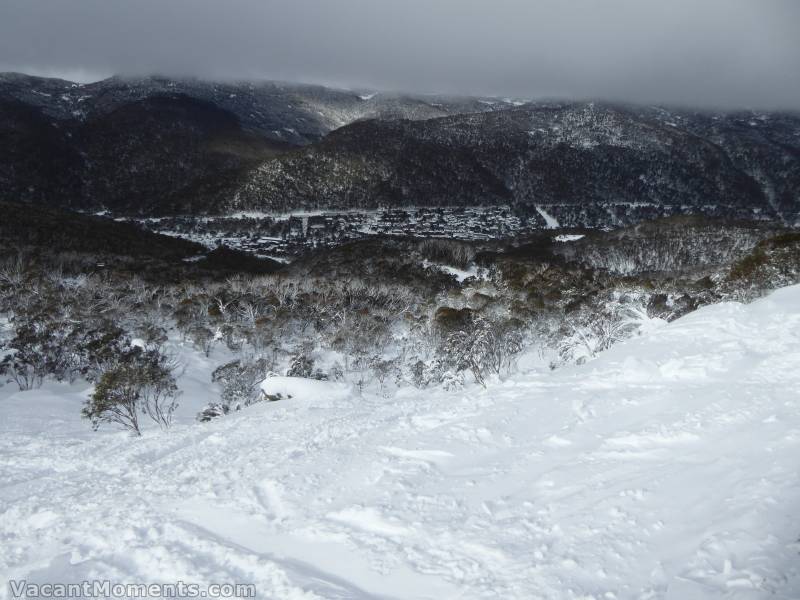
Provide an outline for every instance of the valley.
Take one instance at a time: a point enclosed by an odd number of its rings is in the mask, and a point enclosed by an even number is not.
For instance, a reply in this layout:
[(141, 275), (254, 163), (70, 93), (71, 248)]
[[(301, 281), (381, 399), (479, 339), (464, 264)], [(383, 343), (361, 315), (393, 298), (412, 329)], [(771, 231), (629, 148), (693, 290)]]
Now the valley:
[[(177, 77), (114, 77), (88, 84), (0, 73), (0, 543), (0, 572), (31, 583), (101, 579), (242, 583), (266, 598), (346, 600), (410, 599), (794, 599), (800, 589), (796, 518), (800, 332), (800, 112), (705, 110), (608, 102), (428, 95), (271, 82), (219, 82)], [(13, 598), (13, 589), (0, 586), (0, 599)]]

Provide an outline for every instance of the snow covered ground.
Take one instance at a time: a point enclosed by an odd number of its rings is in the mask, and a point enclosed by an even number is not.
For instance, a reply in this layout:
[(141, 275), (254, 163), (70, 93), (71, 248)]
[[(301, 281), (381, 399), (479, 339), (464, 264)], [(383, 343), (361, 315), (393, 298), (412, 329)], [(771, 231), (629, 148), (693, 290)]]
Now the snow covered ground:
[[(50, 385), (36, 392), (14, 393), (11, 385), (0, 388), (0, 569), (5, 578), (62, 583), (100, 578), (120, 582), (256, 583), (259, 598), (618, 599), (800, 598), (800, 285), (748, 306), (729, 303), (705, 308), (661, 329), (619, 345), (585, 365), (553, 372), (535, 372), (455, 392), (406, 390), (390, 400), (304, 386), (293, 399), (261, 404), (208, 424), (193, 423), (189, 410), (171, 432), (148, 431), (140, 440), (109, 430), (93, 433), (78, 417), (85, 390)], [(215, 392), (196, 375), (183, 401)], [(293, 383), (282, 378), (279, 388), (291, 392)]]

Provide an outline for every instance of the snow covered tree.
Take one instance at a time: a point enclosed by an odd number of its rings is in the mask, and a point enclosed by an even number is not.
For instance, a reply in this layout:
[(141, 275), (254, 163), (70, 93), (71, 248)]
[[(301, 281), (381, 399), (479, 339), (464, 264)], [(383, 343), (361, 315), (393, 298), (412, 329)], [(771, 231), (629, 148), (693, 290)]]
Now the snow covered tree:
[(18, 385), (19, 389), (24, 391), (41, 386), (44, 377), (53, 374), (60, 380), (64, 377), (68, 367), (69, 353), (64, 342), (69, 332), (65, 324), (44, 315), (19, 320), (15, 332), (16, 336), (5, 345), (10, 351), (0, 363), (0, 375), (7, 376)]
[(154, 351), (144, 351), (139, 348), (134, 348), (118, 363), (107, 370), (101, 375), (93, 393), (84, 406), (82, 416), (90, 420), (96, 430), (103, 423), (117, 424), (137, 435), (141, 434), (139, 419), (140, 414), (146, 415), (163, 428), (168, 428), (171, 424), (173, 414), (178, 405), (176, 401), (178, 390), (173, 372), (175, 367), (164, 354)]
[(218, 367), (212, 374), (212, 381), (222, 386), (221, 405), (225, 414), (230, 411), (237, 411), (258, 401), (259, 397), (258, 391), (258, 384), (264, 380), (267, 374), (267, 360), (263, 358), (253, 360), (237, 360)]
[(477, 382), (484, 386), (487, 376), (493, 374), (498, 375), (512, 366), (513, 357), (522, 350), (521, 322), (514, 320), (492, 320), (481, 315), (472, 314), (466, 327), (453, 331), (447, 335), (439, 349), (439, 355), (443, 374), (449, 370), (456, 372), (469, 371)]
[(292, 377), (299, 377), (308, 378), (312, 376), (314, 369), (314, 361), (303, 352), (300, 352), (292, 358), (289, 368), (286, 373), (287, 376)]

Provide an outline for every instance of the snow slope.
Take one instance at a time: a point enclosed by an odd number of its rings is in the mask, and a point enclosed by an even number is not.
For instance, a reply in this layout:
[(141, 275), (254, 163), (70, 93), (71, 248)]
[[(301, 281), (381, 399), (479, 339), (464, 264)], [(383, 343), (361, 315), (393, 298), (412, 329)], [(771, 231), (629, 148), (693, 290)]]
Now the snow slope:
[(587, 365), (550, 373), (534, 373), (457, 392), (407, 390), (392, 400), (324, 392), (257, 406), (209, 424), (180, 423), (169, 433), (150, 431), (140, 440), (115, 432), (92, 433), (77, 419), (81, 392), (56, 388), (22, 394), (0, 387), (0, 573), (6, 577), (53, 583), (106, 577), (114, 581), (256, 583), (260, 598), (617, 599), (800, 598), (800, 468), (800, 285), (748, 306), (731, 303), (709, 307), (640, 338), (619, 345)]

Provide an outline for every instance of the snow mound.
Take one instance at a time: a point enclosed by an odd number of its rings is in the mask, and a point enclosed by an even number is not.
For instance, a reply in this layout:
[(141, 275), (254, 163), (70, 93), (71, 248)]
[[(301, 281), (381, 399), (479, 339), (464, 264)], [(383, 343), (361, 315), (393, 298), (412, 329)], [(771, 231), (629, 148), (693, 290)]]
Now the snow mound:
[(346, 384), (296, 377), (273, 376), (263, 381), (260, 385), (261, 391), (268, 397), (284, 399), (292, 399), (310, 401), (320, 400), (325, 401), (334, 401), (346, 398), (352, 394), (350, 386)]

